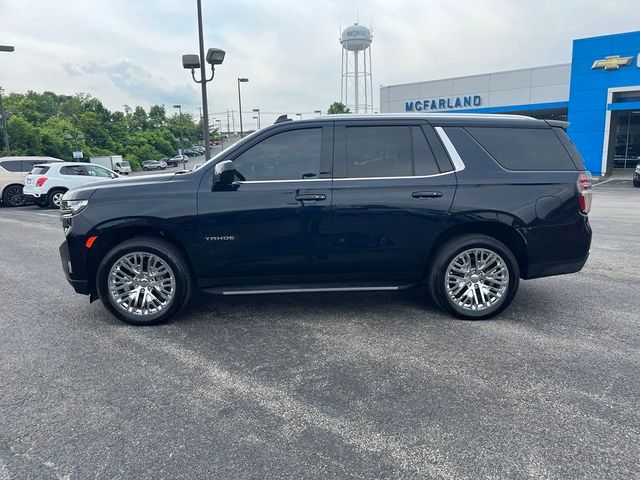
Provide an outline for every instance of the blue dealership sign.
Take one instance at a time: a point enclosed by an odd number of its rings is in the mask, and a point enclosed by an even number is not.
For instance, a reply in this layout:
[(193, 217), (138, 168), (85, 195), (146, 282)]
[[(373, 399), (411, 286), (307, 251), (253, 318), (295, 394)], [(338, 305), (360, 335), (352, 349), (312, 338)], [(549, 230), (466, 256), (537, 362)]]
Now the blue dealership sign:
[(468, 107), (478, 107), (482, 105), (482, 99), (480, 95), (472, 95), (474, 96), (451, 97), (447, 97), (435, 99), (416, 100), (416, 101), (405, 102), (405, 111), (428, 111), (443, 110), (456, 109)]

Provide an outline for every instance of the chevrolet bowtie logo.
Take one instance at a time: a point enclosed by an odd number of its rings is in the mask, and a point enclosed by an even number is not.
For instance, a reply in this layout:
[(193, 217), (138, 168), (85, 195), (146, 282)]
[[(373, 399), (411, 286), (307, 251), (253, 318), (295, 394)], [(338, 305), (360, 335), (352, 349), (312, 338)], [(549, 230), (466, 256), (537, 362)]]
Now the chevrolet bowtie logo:
[(623, 66), (627, 66), (631, 64), (633, 60), (633, 57), (621, 57), (618, 55), (614, 56), (606, 56), (604, 59), (595, 61), (592, 66), (592, 69), (616, 70)]

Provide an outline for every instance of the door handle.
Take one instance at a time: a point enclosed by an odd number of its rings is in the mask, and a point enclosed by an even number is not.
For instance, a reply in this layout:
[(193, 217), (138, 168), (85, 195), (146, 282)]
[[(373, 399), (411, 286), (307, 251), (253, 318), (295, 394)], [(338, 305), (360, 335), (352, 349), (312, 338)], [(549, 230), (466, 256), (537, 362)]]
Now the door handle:
[(413, 198), (438, 198), (443, 196), (443, 192), (433, 191), (419, 191), (417, 192), (413, 192), (412, 195)]
[(327, 199), (325, 194), (299, 194), (294, 198), (298, 201), (319, 201)]

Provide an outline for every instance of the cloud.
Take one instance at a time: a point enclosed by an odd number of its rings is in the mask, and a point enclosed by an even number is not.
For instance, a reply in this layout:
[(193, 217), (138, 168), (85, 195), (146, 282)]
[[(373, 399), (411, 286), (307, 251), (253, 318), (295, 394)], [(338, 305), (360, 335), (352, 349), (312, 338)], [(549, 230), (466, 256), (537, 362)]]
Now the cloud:
[(111, 64), (99, 64), (95, 62), (91, 62), (84, 64), (63, 63), (63, 69), (68, 75), (76, 77), (81, 76), (107, 76), (116, 87), (131, 97), (138, 99), (138, 103), (180, 103), (186, 105), (197, 105), (197, 92), (191, 85), (172, 85), (166, 78), (155, 76), (148, 70), (129, 59), (123, 58)]
[[(360, 18), (362, 24), (373, 23), (374, 37), (372, 48), (374, 85), (400, 83), (567, 62), (571, 56), (571, 42), (575, 38), (639, 29), (640, 3), (636, 0), (561, 0), (451, 0), (443, 3), (435, 0), (377, 0), (350, 2), (335, 0), (272, 0), (259, 2), (248, 0), (202, 1), (205, 46), (222, 48), (228, 52), (223, 65), (217, 68), (215, 80), (208, 86), (211, 113), (237, 110), (237, 77), (249, 77), (249, 83), (241, 85), (244, 109), (260, 108), (264, 125), (281, 113), (324, 111), (340, 94), (340, 60), (339, 29)], [(181, 54), (198, 52), (195, 2), (183, 0), (0, 0), (3, 43), (16, 45), (16, 53), (0, 56), (0, 84), (11, 91), (50, 90), (66, 94), (86, 92), (101, 99), (109, 108), (120, 108), (123, 103), (146, 106), (156, 103), (181, 103), (197, 114), (200, 90), (180, 64)]]

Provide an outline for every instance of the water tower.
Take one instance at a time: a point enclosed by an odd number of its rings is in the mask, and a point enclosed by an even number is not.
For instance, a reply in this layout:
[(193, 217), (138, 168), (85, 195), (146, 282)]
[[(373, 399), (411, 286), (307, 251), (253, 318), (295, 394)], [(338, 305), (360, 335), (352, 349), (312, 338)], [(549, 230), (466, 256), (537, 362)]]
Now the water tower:
[(342, 46), (341, 85), (341, 102), (355, 113), (364, 113), (373, 112), (373, 95), (371, 69), (371, 51), (372, 33), (370, 28), (356, 24), (347, 27), (341, 32), (340, 42)]

